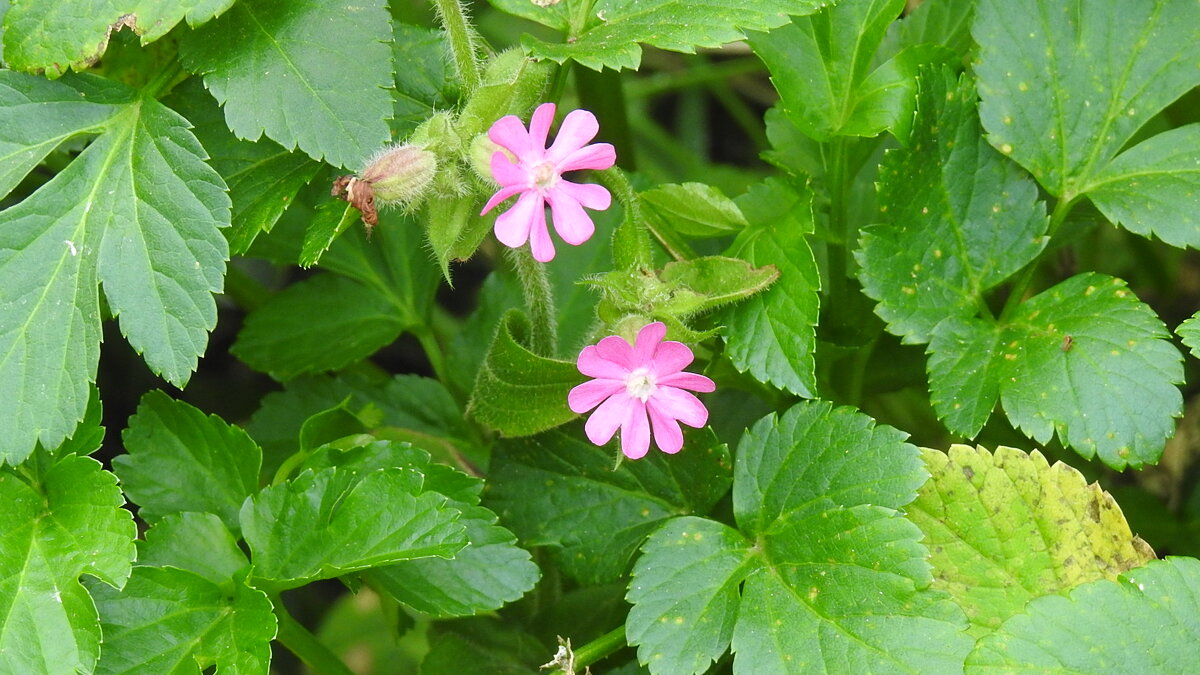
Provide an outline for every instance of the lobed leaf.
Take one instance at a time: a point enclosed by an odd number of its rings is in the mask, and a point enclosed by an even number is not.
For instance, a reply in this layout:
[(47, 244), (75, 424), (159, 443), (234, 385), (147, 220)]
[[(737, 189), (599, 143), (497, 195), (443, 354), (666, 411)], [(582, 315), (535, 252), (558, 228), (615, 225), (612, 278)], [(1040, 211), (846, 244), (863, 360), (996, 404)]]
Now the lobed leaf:
[(126, 493), (139, 507), (139, 517), (149, 522), (180, 512), (205, 512), (217, 515), (229, 530), (238, 531), (238, 515), (244, 501), (257, 490), (262, 453), (257, 444), (239, 427), (228, 424), (216, 415), (208, 415), (186, 403), (171, 398), (161, 391), (151, 391), (144, 396), (122, 435), (127, 453), (114, 458), (113, 465)]
[(71, 455), (52, 464), (36, 484), (26, 483), (12, 471), (0, 469), (0, 502), (6, 506), (0, 512), (0, 648), (4, 669), (13, 672), (91, 672), (99, 655), (101, 632), (93, 599), (78, 580), (81, 575), (87, 574), (113, 586), (123, 586), (130, 574), (136, 528), (129, 512), (121, 508), (123, 501), (114, 477), (93, 459)]
[(192, 572), (217, 585), (225, 584), (249, 565), (246, 556), (239, 547), (235, 537), (216, 514), (208, 513), (185, 512), (165, 516), (146, 531), (144, 540), (138, 542), (138, 564), (142, 566), (161, 567), (172, 567)]
[(1041, 444), (1055, 435), (1087, 459), (1097, 455), (1106, 464), (1117, 469), (1157, 462), (1166, 439), (1174, 432), (1173, 418), (1182, 412), (1182, 397), (1175, 385), (1183, 381), (1181, 355), (1166, 339), (1169, 334), (1153, 311), (1134, 297), (1122, 280), (1094, 273), (1080, 274), (1022, 303), (1020, 313), (998, 325), (982, 321), (945, 321), (937, 327), (928, 349), (931, 395), (934, 408), (952, 431), (971, 437), (978, 433), (999, 397), (1009, 421)]
[(908, 510), (908, 517), (924, 532), (935, 579), (934, 587), (947, 591), (966, 612), (977, 636), (997, 629), (1003, 621), (1022, 612), (1029, 601), (1041, 596), (1058, 593), (1095, 579), (1116, 580), (1117, 576), (1156, 557), (1147, 543), (1132, 534), (1117, 503), (1095, 483), (1088, 485), (1082, 474), (1064, 463), (1049, 464), (1042, 454), (1001, 447), (994, 452), (955, 444), (947, 453), (926, 449), (922, 455), (932, 475)]
[(188, 35), (181, 41), (180, 59), (190, 71), (204, 74), (205, 85), (224, 108), (227, 126), (237, 137), (255, 142), (263, 133), (289, 150), (298, 147), (312, 158), (353, 170), (390, 139), (386, 120), (391, 117), (392, 53), (386, 43), (392, 38), (390, 18), (382, 0), (357, 0), (352, 5), (344, 0), (243, 0), (222, 16)]

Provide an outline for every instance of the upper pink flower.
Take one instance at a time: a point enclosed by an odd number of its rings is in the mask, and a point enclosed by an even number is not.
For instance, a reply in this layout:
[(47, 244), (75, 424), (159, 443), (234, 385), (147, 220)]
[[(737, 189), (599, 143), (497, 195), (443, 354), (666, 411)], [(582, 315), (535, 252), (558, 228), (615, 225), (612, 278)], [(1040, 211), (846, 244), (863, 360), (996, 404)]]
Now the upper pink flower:
[(651, 431), (660, 450), (673, 455), (683, 447), (683, 437), (679, 421), (696, 429), (707, 423), (708, 412), (699, 399), (687, 391), (710, 392), (715, 390), (715, 383), (705, 376), (681, 371), (694, 359), (691, 349), (679, 342), (663, 341), (667, 327), (661, 322), (654, 322), (640, 329), (633, 347), (620, 336), (609, 336), (581, 351), (576, 364), (580, 372), (595, 379), (574, 387), (568, 395), (569, 408), (576, 413), (583, 413), (599, 405), (584, 427), (590, 441), (598, 445), (606, 444), (620, 427), (622, 452), (631, 459), (639, 459), (648, 453)]
[(582, 207), (603, 211), (611, 205), (611, 194), (600, 185), (572, 183), (561, 178), (564, 172), (585, 169), (607, 169), (615, 164), (615, 149), (608, 143), (588, 144), (598, 132), (598, 123), (591, 111), (574, 110), (565, 117), (553, 145), (546, 147), (547, 136), (555, 115), (555, 103), (543, 103), (533, 113), (528, 133), (518, 116), (510, 115), (497, 120), (488, 131), (489, 138), (516, 157), (516, 164), (502, 151), (493, 152), (490, 164), (493, 177), (502, 186), (486, 203), (481, 216), (513, 195), (521, 194), (514, 206), (497, 218), (494, 229), (498, 240), (510, 247), (521, 247), (528, 239), (535, 260), (546, 262), (554, 259), (555, 249), (548, 232), (544, 206), (549, 203), (554, 227), (560, 237), (570, 245), (580, 245), (594, 234), (594, 224)]

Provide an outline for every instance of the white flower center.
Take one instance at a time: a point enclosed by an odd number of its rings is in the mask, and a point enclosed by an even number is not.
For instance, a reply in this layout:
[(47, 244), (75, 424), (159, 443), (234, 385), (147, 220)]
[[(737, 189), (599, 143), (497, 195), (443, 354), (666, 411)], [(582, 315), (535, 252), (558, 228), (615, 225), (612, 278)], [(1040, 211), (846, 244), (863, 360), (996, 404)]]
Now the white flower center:
[(554, 164), (548, 161), (545, 161), (533, 167), (531, 174), (532, 181), (537, 188), (544, 190), (548, 190), (554, 187), (558, 181), (559, 175)]
[(626, 379), (626, 392), (632, 397), (637, 398), (644, 402), (648, 400), (656, 390), (656, 382), (652, 373), (647, 368), (639, 368), (631, 372)]

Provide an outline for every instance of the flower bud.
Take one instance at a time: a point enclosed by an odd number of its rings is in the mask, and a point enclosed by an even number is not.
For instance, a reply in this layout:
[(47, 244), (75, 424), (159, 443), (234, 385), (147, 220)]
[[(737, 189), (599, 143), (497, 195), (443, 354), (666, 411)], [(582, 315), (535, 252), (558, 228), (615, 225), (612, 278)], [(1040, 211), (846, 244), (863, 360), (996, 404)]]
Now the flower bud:
[(487, 134), (479, 134), (472, 141), (468, 150), (468, 161), (473, 171), (489, 185), (496, 185), (491, 169), (491, 159), (494, 153), (498, 151), (505, 152), (515, 162), (516, 158), (509, 152), (489, 138)]
[(369, 160), (367, 167), (357, 176), (342, 176), (335, 179), (331, 192), (332, 196), (346, 201), (359, 210), (369, 233), (378, 221), (376, 201), (385, 206), (414, 204), (421, 199), (431, 184), (437, 172), (437, 159), (435, 155), (421, 147), (409, 144), (386, 147)]

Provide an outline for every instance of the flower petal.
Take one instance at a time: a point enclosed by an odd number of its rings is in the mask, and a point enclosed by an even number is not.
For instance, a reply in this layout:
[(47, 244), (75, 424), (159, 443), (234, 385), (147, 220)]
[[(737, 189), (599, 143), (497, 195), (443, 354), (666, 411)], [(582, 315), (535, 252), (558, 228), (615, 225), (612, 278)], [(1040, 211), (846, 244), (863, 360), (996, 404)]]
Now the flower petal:
[(528, 188), (531, 183), (528, 172), (522, 168), (520, 164), (513, 163), (504, 152), (498, 151), (492, 154), (490, 161), (490, 167), (493, 178), (502, 186), (520, 186)]
[(651, 397), (654, 401), (655, 406), (662, 414), (677, 419), (687, 425), (696, 428), (702, 427), (707, 422), (708, 412), (704, 405), (692, 393), (673, 387), (659, 385)]
[(608, 143), (598, 143), (583, 147), (569, 154), (555, 163), (559, 173), (563, 172), (586, 169), (602, 170), (610, 168), (615, 164), (616, 156), (614, 147)]
[(608, 336), (601, 340), (596, 346), (598, 357), (617, 364), (624, 368), (626, 375), (639, 365), (635, 362), (633, 349), (625, 339), (619, 336)]
[(600, 185), (576, 183), (560, 179), (553, 190), (564, 192), (587, 208), (597, 210), (606, 210), (611, 204), (611, 195), (607, 189)]
[(659, 449), (668, 454), (674, 454), (679, 452), (683, 444), (683, 433), (675, 419), (659, 410), (653, 397), (646, 404), (652, 428), (654, 439)]
[[(577, 359), (577, 368), (581, 373), (590, 377), (611, 379), (623, 381), (631, 370), (620, 362), (605, 357), (605, 352), (598, 346), (590, 345), (582, 349)], [(611, 336), (601, 341), (602, 346), (605, 340), (617, 339), (625, 345), (626, 350), (630, 349), (623, 339), (615, 336)]]
[(574, 387), (568, 394), (568, 404), (573, 413), (583, 413), (595, 407), (612, 395), (625, 389), (622, 382), (610, 379), (594, 379)]
[(715, 384), (712, 380), (705, 376), (693, 373), (682, 372), (663, 377), (659, 377), (657, 381), (657, 385), (691, 390), (697, 392), (711, 392), (715, 390)]
[(550, 205), (554, 229), (565, 242), (572, 245), (579, 245), (591, 238), (595, 231), (594, 223), (581, 206), (571, 195), (556, 186), (546, 194), (546, 200)]
[[(536, 108), (532, 116), (529, 129), (530, 152), (540, 161), (545, 155), (547, 137), (555, 116), (556, 107), (554, 103), (543, 103)], [(522, 156), (523, 160), (530, 161), (530, 160)]]
[(665, 341), (659, 345), (654, 354), (654, 368), (656, 376), (660, 381), (665, 377), (680, 372), (694, 360), (693, 352), (685, 344), (674, 341)]
[(550, 262), (555, 256), (555, 249), (548, 230), (544, 206), (544, 201), (539, 195), (539, 202), (543, 202), (542, 206), (533, 215), (533, 222), (531, 226), (529, 238), (532, 255), (537, 262)]
[(636, 362), (639, 366), (652, 364), (655, 352), (665, 336), (667, 327), (661, 322), (653, 322), (643, 327), (637, 335), (634, 349)]
[(529, 135), (522, 121), (516, 115), (507, 115), (496, 121), (488, 131), (488, 136), (492, 141), (505, 148), (520, 158), (528, 152), (529, 144)]
[(637, 398), (628, 397), (629, 404), (625, 409), (625, 417), (621, 425), (621, 441), (622, 451), (629, 459), (639, 459), (647, 454), (650, 442), (650, 431), (645, 404)]
[(553, 145), (547, 150), (546, 159), (556, 164), (562, 159), (576, 152), (588, 144), (597, 135), (599, 128), (598, 122), (594, 114), (587, 110), (577, 109), (568, 113), (561, 124)]
[(609, 441), (627, 417), (627, 408), (631, 407), (636, 403), (640, 405), (639, 401), (619, 392), (602, 403), (589, 418), (585, 424), (585, 433), (590, 441), (599, 446), (603, 445)]
[(489, 199), (484, 208), (480, 213), (481, 217), (493, 208), (510, 197), (526, 190), (521, 186), (508, 186), (500, 189)]
[(536, 217), (540, 214), (543, 221), (542, 226), (544, 230), (544, 201), (540, 194), (535, 191), (528, 191), (522, 193), (515, 205), (497, 218), (494, 228), (495, 235), (500, 242), (507, 246), (514, 248), (522, 246), (530, 237), (530, 230), (534, 225)]

